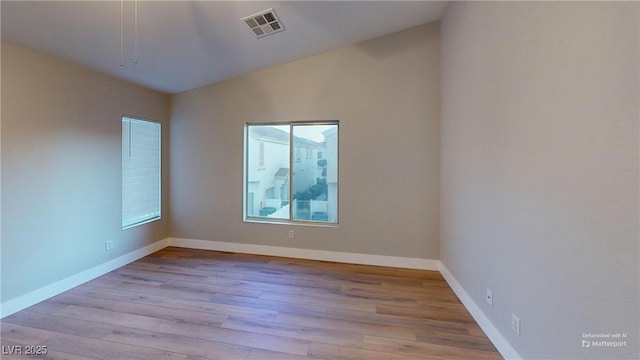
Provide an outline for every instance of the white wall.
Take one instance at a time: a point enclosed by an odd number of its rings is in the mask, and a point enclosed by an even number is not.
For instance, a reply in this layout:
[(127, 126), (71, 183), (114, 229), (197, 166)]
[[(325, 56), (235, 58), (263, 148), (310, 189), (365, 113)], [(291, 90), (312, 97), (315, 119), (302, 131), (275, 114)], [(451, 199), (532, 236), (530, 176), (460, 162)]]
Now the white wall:
[[(441, 261), (521, 356), (531, 359), (638, 358), (639, 300), (638, 159), (639, 111), (639, 3), (611, 2), (577, 3), (547, 2), (451, 2), (442, 24), (442, 124)], [(627, 347), (614, 348), (582, 348), (583, 333), (619, 333), (627, 333)], [(515, 335), (510, 326), (512, 312), (521, 318), (521, 336)], [(494, 308), (489, 307), (483, 298), (487, 287), (494, 291)]]
[[(440, 80), (439, 23), (433, 23), (372, 40), (176, 95), (173, 98), (171, 128), (171, 190), (172, 220), (171, 233), (173, 237), (251, 244), (428, 259), (438, 259), (439, 127)], [(295, 239), (288, 239), (289, 226), (242, 222), (243, 168), (243, 131), (245, 122), (272, 122), (298, 120), (340, 120), (339, 189), (339, 227), (296, 227)]]
[[(2, 159), (1, 278), (3, 303), (141, 248), (168, 236), (168, 171), (163, 174), (163, 220), (123, 231), (121, 231), (121, 115), (126, 115), (163, 122), (163, 171), (168, 169), (169, 100), (168, 96), (111, 78), (72, 64), (4, 43), (2, 47)], [(105, 253), (105, 240), (114, 240), (114, 250)]]

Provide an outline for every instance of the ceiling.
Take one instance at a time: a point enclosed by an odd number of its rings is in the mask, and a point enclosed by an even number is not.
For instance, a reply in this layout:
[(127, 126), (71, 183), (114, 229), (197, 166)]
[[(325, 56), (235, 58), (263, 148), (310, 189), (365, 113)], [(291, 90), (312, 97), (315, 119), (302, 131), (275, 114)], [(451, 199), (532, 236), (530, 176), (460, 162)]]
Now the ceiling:
[[(252, 71), (284, 63), (440, 19), (447, 2), (419, 1), (152, 1), (138, 1), (137, 52), (138, 63), (134, 65), (134, 1), (124, 1), (124, 66), (120, 66), (120, 53), (121, 1), (9, 1), (1, 0), (1, 35), (3, 41), (67, 60), (165, 93), (176, 93), (237, 76)], [(259, 39), (241, 18), (270, 8), (274, 9), (286, 30)]]

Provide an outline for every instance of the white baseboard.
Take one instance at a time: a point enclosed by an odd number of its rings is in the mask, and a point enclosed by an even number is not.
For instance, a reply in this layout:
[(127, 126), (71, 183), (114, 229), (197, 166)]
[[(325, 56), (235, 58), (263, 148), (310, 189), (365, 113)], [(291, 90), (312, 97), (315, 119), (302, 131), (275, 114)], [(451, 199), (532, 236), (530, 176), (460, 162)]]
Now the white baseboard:
[(282, 247), (248, 244), (233, 243), (201, 240), (178, 238), (169, 238), (169, 246), (208, 250), (275, 256), (345, 263), (381, 266), (416, 269), (439, 271), (439, 260), (400, 257), (376, 255), (351, 253), (306, 249)]
[(482, 329), (505, 359), (521, 359), (521, 357), (502, 335), (446, 267), (439, 260), (399, 257), (293, 248), (259, 245), (177, 238), (166, 238), (137, 250), (31, 292), (0, 304), (0, 319), (24, 309), (105, 274), (116, 269), (169, 246), (197, 249), (244, 253), (250, 254), (276, 256), (345, 263), (393, 267), (439, 271)]
[(13, 299), (0, 304), (0, 319), (62, 293), (68, 290), (169, 246), (199, 249), (277, 256), (346, 263), (406, 268), (438, 271), (440, 262), (436, 260), (387, 256), (338, 252), (257, 245), (176, 238), (166, 238), (124, 255), (79, 273), (45, 286)]
[(486, 315), (482, 312), (480, 308), (459, 283), (450, 271), (446, 267), (444, 264), (440, 263), (440, 272), (466, 308), (500, 353), (505, 359), (523, 359), (498, 330)]
[(168, 245), (168, 239), (164, 239), (154, 243), (84, 271), (40, 288), (26, 294), (0, 304), (0, 319), (10, 315), (68, 290), (105, 274), (164, 248)]

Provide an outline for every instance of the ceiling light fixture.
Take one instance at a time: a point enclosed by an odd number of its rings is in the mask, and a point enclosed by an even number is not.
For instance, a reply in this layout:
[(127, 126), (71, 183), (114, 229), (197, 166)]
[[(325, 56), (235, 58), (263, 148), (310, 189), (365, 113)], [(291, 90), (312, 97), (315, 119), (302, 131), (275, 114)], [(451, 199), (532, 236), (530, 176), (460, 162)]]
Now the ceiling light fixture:
[(240, 19), (240, 20), (245, 22), (258, 38), (259, 38), (279, 32), (284, 31), (285, 29), (282, 23), (277, 16), (273, 9), (268, 9), (255, 14), (244, 17)]
[[(120, 66), (123, 67), (124, 65), (124, 0), (121, 0), (120, 5), (120, 59)], [(134, 0), (134, 60), (134, 64), (138, 64), (138, 55), (137, 57), (138, 49), (138, 0)]]

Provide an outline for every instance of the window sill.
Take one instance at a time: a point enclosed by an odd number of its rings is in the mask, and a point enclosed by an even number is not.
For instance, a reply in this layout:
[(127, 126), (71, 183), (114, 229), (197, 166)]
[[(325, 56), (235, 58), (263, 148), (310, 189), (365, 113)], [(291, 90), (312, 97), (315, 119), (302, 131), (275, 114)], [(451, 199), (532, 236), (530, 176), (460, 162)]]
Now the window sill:
[(243, 220), (244, 222), (249, 223), (267, 224), (276, 225), (299, 226), (319, 227), (334, 228), (338, 227), (339, 223), (318, 222), (310, 221), (295, 221), (283, 219), (272, 220), (268, 220), (261, 218), (248, 217)]
[(122, 230), (125, 230), (130, 229), (137, 226), (147, 224), (156, 221), (160, 220), (162, 218), (159, 216), (157, 217), (151, 218), (146, 220), (122, 227)]

